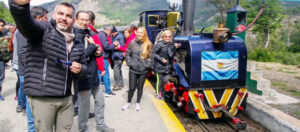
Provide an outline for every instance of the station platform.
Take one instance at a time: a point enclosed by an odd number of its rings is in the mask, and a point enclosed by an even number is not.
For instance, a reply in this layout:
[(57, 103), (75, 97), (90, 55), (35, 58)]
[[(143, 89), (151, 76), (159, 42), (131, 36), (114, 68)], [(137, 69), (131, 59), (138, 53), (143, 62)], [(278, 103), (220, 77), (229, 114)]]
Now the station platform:
[[(164, 101), (158, 100), (154, 97), (155, 93), (153, 88), (150, 83), (146, 81), (144, 88), (144, 92), (140, 103), (141, 111), (135, 111), (136, 91), (133, 98), (131, 107), (124, 111), (121, 110), (122, 106), (127, 102), (128, 78), (128, 73), (129, 69), (124, 63), (123, 68), (122, 67), (125, 86), (123, 90), (115, 91), (116, 96), (109, 97), (105, 97), (105, 121), (108, 126), (114, 128), (116, 132), (154, 132), (152, 131), (161, 132), (184, 132), (186, 131), (177, 118)], [(27, 132), (27, 123), (26, 116), (21, 113), (16, 113), (17, 100), (14, 100), (15, 94), (15, 90), (17, 78), (16, 73), (11, 71), (11, 68), (5, 70), (6, 73), (5, 80), (3, 84), (2, 94), (6, 100), (0, 102), (0, 132)], [(88, 124), (90, 132), (95, 132), (95, 118), (90, 118)], [(78, 132), (78, 119), (75, 115), (71, 132)], [(110, 68), (111, 86), (112, 88), (114, 83), (113, 78), (113, 72)], [(91, 112), (95, 111), (94, 110), (93, 98), (91, 98)], [(103, 90), (105, 86), (101, 85), (101, 89)]]

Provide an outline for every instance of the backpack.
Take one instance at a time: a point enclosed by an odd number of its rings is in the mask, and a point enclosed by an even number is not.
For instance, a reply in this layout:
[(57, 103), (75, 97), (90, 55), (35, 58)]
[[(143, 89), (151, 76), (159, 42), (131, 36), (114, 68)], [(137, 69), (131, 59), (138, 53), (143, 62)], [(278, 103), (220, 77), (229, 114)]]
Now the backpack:
[(3, 37), (1, 38), (0, 39), (0, 50), (2, 61), (7, 62), (10, 60), (12, 60), (12, 56), (13, 54), (10, 50), (8, 45), (8, 41), (7, 37)]

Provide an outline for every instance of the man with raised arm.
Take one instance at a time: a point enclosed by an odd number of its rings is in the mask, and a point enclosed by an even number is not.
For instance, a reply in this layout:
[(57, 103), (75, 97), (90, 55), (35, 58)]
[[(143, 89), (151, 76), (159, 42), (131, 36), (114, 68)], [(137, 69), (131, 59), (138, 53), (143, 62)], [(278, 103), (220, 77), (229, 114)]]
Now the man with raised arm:
[(34, 20), (30, 14), (30, 7), (29, 0), (10, 0), (9, 3), (11, 13), (21, 34), (27, 39), (26, 52), (24, 53), (26, 58), (25, 62), (24, 85), (24, 93), (28, 96), (28, 100), (32, 109), (33, 116), (35, 119), (35, 123), (36, 131), (41, 132), (49, 132), (53, 131), (60, 132), (69, 132), (72, 126), (74, 113), (71, 95), (71, 84), (72, 78), (78, 78), (84, 76), (87, 69), (85, 57), (83, 57), (83, 53), (84, 47), (73, 39), (75, 36), (72, 29), (75, 10), (73, 5), (68, 3), (61, 3), (56, 6), (51, 20), (50, 22), (38, 21)]

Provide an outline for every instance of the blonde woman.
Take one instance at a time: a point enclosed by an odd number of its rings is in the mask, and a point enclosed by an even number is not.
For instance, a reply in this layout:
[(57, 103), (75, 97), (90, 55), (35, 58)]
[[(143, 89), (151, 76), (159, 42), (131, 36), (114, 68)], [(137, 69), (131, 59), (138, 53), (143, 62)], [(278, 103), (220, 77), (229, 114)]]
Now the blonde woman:
[(151, 58), (154, 64), (153, 65), (153, 72), (155, 72), (157, 81), (156, 86), (156, 90), (157, 98), (159, 99), (163, 99), (162, 97), (162, 93), (164, 85), (164, 84), (168, 82), (168, 74), (169, 74), (172, 67), (173, 61), (173, 56), (177, 48), (178, 48), (182, 45), (181, 44), (175, 43), (173, 43), (173, 39), (172, 32), (169, 30), (165, 30), (167, 31), (163, 31), (161, 36), (162, 36), (156, 44), (155, 44), (153, 49), (151, 53)]
[(152, 45), (151, 41), (149, 41), (146, 31), (147, 30), (143, 27), (139, 27), (136, 32), (136, 37), (129, 45), (126, 52), (126, 57), (125, 57), (127, 65), (130, 67), (129, 74), (129, 85), (128, 100), (126, 104), (122, 107), (122, 110), (125, 110), (130, 106), (132, 98), (134, 94), (135, 89), (137, 88), (137, 94), (136, 111), (142, 110), (141, 109), (139, 104), (143, 93), (143, 88), (145, 81), (148, 72), (151, 67), (150, 52), (151, 54)]

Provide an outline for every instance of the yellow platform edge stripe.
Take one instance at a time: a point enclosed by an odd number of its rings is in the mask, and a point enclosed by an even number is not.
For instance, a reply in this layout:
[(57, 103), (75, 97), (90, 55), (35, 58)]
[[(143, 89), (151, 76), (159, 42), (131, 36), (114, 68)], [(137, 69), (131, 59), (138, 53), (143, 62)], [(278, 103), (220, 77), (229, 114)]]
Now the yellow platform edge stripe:
[[(186, 132), (185, 128), (183, 127), (181, 123), (173, 112), (165, 102), (161, 100), (157, 100), (152, 94), (149, 94), (151, 98), (153, 103), (160, 114), (160, 115), (164, 122), (167, 127), (168, 131), (171, 132)], [(154, 91), (154, 89), (148, 80), (145, 81), (146, 85), (152, 87)]]

